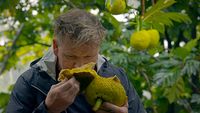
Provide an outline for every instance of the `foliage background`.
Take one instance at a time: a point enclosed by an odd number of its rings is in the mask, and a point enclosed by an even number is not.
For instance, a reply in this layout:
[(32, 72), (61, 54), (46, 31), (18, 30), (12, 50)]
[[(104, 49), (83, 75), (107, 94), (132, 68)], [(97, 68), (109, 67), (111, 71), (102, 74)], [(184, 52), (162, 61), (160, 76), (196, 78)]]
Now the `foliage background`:
[[(60, 14), (72, 8), (80, 8), (95, 13), (99, 18), (104, 26), (107, 30), (107, 35), (106, 39), (102, 45), (101, 53), (109, 59), (113, 63), (125, 69), (130, 80), (138, 92), (148, 113), (200, 113), (200, 27), (200, 0), (172, 0), (126, 0), (127, 4), (127, 8), (125, 13), (120, 15), (113, 15), (106, 10), (105, 5), (105, 0), (13, 0), (0, 0), (0, 77), (3, 73), (5, 77), (10, 69), (23, 67), (23, 66), (28, 64), (33, 60), (43, 55), (45, 50), (51, 45), (51, 41), (53, 37), (53, 20)], [(130, 42), (130, 37), (133, 32), (135, 32), (138, 26), (143, 29), (148, 29), (152, 28), (157, 29), (160, 33), (160, 45), (156, 48), (150, 49), (143, 51), (138, 51), (131, 47)], [(0, 112), (5, 112), (5, 110), (13, 84), (9, 85), (7, 92), (0, 92)], [(140, 19), (138, 24), (138, 18)]]

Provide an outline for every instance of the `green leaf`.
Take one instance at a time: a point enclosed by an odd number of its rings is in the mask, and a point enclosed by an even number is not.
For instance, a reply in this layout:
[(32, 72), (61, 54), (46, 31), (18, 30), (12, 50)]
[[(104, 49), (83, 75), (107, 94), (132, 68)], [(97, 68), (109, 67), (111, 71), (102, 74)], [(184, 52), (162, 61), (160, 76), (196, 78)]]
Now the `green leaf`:
[(165, 88), (164, 95), (165, 96), (166, 96), (170, 103), (173, 103), (174, 102), (181, 97), (185, 90), (184, 89), (184, 82), (182, 78), (179, 78), (173, 86)]
[(171, 71), (166, 69), (162, 69), (153, 76), (153, 80), (155, 84), (156, 83), (158, 85), (168, 86), (172, 86), (177, 80), (181, 75), (180, 72), (180, 70), (175, 68), (176, 69), (171, 70)]
[(161, 55), (157, 58), (160, 58), (160, 61), (157, 61), (151, 65), (150, 64), (150, 68), (152, 68), (156, 70), (154, 73), (156, 74), (153, 77), (153, 81), (158, 85), (168, 86), (172, 86), (182, 74), (179, 72), (181, 71), (179, 65), (180, 65), (183, 63), (178, 60), (172, 58), (168, 58), (165, 54), (159, 54)]
[(162, 23), (157, 22), (153, 24), (152, 23), (152, 28), (157, 29), (160, 33), (164, 34), (165, 28), (164, 24)]
[(181, 23), (180, 22), (190, 23), (191, 21), (189, 17), (185, 14), (174, 12), (167, 12), (157, 11), (159, 12), (155, 12), (154, 15), (151, 16), (145, 20), (142, 21), (150, 23), (152, 24), (152, 27), (156, 28), (155, 24), (156, 25), (161, 25), (165, 26), (164, 25), (168, 26), (172, 26), (173, 25), (173, 21)]
[(15, 84), (12, 84), (8, 86), (8, 91), (12, 91), (14, 87)]
[(160, 52), (164, 50), (163, 49), (162, 45), (160, 45), (160, 42), (158, 46), (153, 48), (149, 48), (148, 51), (149, 55), (155, 55), (155, 54)]
[(119, 22), (114, 18), (116, 17), (113, 17), (110, 13), (106, 12), (104, 12), (103, 18), (105, 19), (110, 23), (111, 23), (114, 29), (113, 35), (113, 39), (116, 39), (121, 36), (122, 30), (120, 29), (122, 29)]
[(189, 19), (188, 15), (181, 13), (173, 12), (169, 12), (164, 15), (166, 16), (170, 19), (172, 20), (180, 23), (183, 22), (187, 23), (187, 22), (191, 23), (192, 22), (190, 18)]
[(189, 52), (196, 46), (198, 41), (200, 38), (199, 36), (199, 38), (195, 38), (195, 39), (189, 41), (184, 47), (184, 48), (188, 50), (186, 51), (190, 51)]
[(181, 63), (181, 62), (175, 59), (169, 59), (165, 60), (162, 60), (158, 61), (150, 66), (153, 68), (160, 68), (158, 69), (162, 68), (166, 69), (167, 68), (171, 68), (175, 67)]
[(155, 13), (160, 12), (160, 10), (164, 9), (170, 6), (176, 2), (175, 0), (160, 0), (152, 7), (151, 8), (151, 9), (147, 11), (144, 15), (143, 19), (144, 21), (149, 18), (153, 16), (154, 16)]
[(0, 108), (5, 108), (8, 103), (10, 95), (11, 94), (5, 93), (0, 93)]
[(181, 23), (179, 22), (191, 23), (191, 20), (190, 19), (186, 14), (174, 12), (163, 12), (162, 10), (170, 6), (176, 2), (173, 0), (159, 0), (155, 5), (150, 8), (150, 10), (149, 10), (145, 13), (143, 18), (142, 19), (144, 23), (149, 23), (151, 24), (151, 28), (157, 29), (159, 32), (164, 33), (164, 28), (165, 24), (167, 26), (171, 26), (173, 25), (173, 21), (177, 22)]
[(190, 54), (190, 50), (189, 52), (188, 49), (182, 47), (178, 47), (173, 50), (172, 51), (173, 54), (183, 60)]
[(184, 74), (190, 75), (194, 74), (192, 75), (197, 75), (200, 70), (200, 61), (194, 60), (187, 60), (186, 63), (183, 68), (181, 72)]

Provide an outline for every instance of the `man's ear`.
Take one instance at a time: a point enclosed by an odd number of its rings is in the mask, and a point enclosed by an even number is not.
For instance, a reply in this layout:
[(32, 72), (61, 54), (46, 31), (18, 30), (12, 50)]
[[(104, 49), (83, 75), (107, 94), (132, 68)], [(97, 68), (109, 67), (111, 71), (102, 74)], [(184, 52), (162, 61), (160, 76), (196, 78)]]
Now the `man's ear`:
[(53, 51), (56, 56), (58, 56), (58, 41), (55, 37), (53, 40)]

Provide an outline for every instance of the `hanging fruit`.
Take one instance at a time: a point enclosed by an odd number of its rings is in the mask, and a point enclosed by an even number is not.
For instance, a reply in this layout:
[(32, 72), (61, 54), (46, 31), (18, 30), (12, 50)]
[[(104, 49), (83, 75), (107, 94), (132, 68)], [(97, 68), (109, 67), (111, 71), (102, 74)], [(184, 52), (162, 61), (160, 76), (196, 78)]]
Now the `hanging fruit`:
[(126, 6), (126, 1), (124, 0), (106, 0), (105, 4), (106, 6), (106, 7), (110, 13), (115, 14), (120, 14), (125, 12)]
[(137, 50), (143, 50), (147, 49), (150, 43), (150, 37), (147, 31), (145, 30), (140, 30), (142, 31), (135, 32), (131, 35), (131, 39), (130, 42), (133, 47)]
[(158, 31), (155, 29), (154, 29), (147, 30), (148, 33), (150, 37), (150, 42), (149, 46), (150, 48), (154, 47), (158, 47), (157, 46), (159, 43), (160, 36)]

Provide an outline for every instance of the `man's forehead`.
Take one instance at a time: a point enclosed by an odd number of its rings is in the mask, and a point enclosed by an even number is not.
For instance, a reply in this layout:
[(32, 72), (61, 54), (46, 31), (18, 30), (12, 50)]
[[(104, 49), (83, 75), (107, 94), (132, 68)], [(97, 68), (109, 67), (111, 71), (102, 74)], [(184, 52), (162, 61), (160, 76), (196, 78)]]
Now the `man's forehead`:
[(70, 49), (85, 48), (90, 47), (94, 48), (98, 48), (100, 44), (95, 43), (95, 41), (91, 40), (85, 42), (79, 43), (77, 43), (78, 41), (72, 39), (66, 38), (61, 42), (62, 44), (62, 46), (64, 46)]
[(66, 43), (64, 44), (63, 42), (62, 46), (60, 46), (63, 52), (70, 53), (85, 53), (83, 52), (88, 53), (95, 53), (99, 51), (99, 46), (97, 44), (91, 43), (86, 43), (79, 45), (73, 45), (73, 43)]

